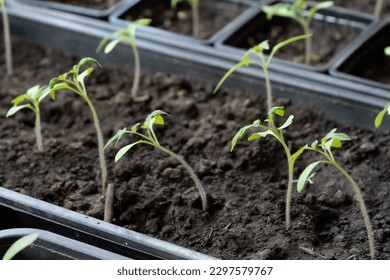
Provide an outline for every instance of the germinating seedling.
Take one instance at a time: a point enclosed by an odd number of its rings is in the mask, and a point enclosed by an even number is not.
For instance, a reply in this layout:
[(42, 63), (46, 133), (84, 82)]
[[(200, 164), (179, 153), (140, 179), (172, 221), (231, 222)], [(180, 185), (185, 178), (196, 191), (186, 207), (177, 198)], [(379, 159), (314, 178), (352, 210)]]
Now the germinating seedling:
[[(136, 42), (136, 38), (135, 33), (138, 26), (143, 25), (145, 26), (150, 24), (151, 20), (149, 19), (139, 19), (129, 24), (128, 27), (117, 31), (110, 34), (101, 41), (97, 49), (98, 52), (106, 45), (104, 52), (106, 54), (110, 53), (119, 43), (125, 43), (129, 44), (132, 49), (134, 58), (134, 76), (131, 94), (134, 100), (139, 101), (144, 101), (147, 97), (138, 96), (138, 91), (140, 82), (141, 74), (141, 69), (140, 58)], [(111, 39), (114, 39), (109, 43), (107, 41)]]
[(293, 115), (290, 115), (284, 123), (284, 124), (280, 126), (276, 126), (274, 120), (274, 115), (280, 116), (284, 116), (284, 107), (273, 107), (268, 113), (268, 118), (262, 122), (259, 119), (254, 121), (251, 125), (246, 126), (240, 129), (234, 137), (232, 141), (231, 148), (232, 152), (238, 141), (242, 139), (248, 130), (254, 128), (262, 129), (262, 132), (257, 132), (252, 134), (248, 139), (250, 141), (263, 137), (271, 136), (275, 138), (279, 141), (283, 148), (287, 157), (288, 164), (289, 168), (288, 177), (288, 184), (286, 202), (286, 228), (289, 229), (291, 221), (290, 216), (292, 187), (293, 181), (293, 170), (291, 164), (291, 152), (289, 148), (284, 139), (283, 131), (292, 124), (294, 117)]
[(3, 32), (5, 48), (5, 52), (6, 70), (7, 75), (12, 75), (13, 73), (12, 53), (11, 40), (9, 23), (8, 16), (6, 9), (6, 7), (5, 0), (0, 0), (0, 7), (2, 11), (3, 25)]
[(58, 77), (51, 80), (50, 85), (51, 95), (54, 99), (55, 91), (63, 89), (68, 90), (80, 96), (85, 100), (89, 107), (91, 111), (94, 123), (96, 130), (98, 142), (98, 147), (101, 170), (101, 177), (103, 193), (105, 194), (106, 190), (107, 182), (107, 170), (104, 156), (103, 145), (103, 138), (97, 113), (93, 104), (89, 97), (85, 86), (84, 79), (92, 73), (94, 69), (92, 66), (80, 73), (81, 67), (88, 65), (96, 65), (101, 67), (98, 61), (92, 58), (84, 58), (76, 65), (74, 65), (72, 69), (68, 72), (58, 76)]
[[(292, 3), (277, 3), (273, 5), (265, 5), (263, 8), (263, 12), (267, 14), (267, 19), (270, 20), (275, 16), (286, 17), (294, 19), (295, 21), (299, 23), (303, 30), (304, 34), (311, 34), (310, 26), (313, 18), (317, 11), (321, 9), (327, 8), (333, 5), (333, 1), (326, 1), (322, 2), (307, 10), (307, 0), (297, 0)], [(305, 41), (305, 64), (310, 65), (311, 58), (312, 52), (312, 37), (307, 37)]]
[(320, 164), (325, 164), (334, 166), (348, 181), (351, 185), (355, 193), (361, 209), (363, 216), (369, 241), (371, 259), (375, 259), (375, 253), (373, 235), (369, 218), (363, 198), (358, 185), (339, 163), (337, 163), (332, 152), (332, 148), (341, 148), (343, 143), (341, 142), (352, 140), (349, 136), (343, 133), (337, 133), (336, 129), (332, 129), (325, 137), (321, 139), (321, 142), (316, 141), (309, 145), (305, 146), (292, 155), (292, 159), (290, 165), (290, 169), (293, 169), (296, 159), (306, 151), (312, 151), (319, 154), (324, 158), (308, 165), (301, 174), (298, 180), (297, 187), (298, 192), (302, 191), (306, 183), (310, 177), (314, 168)]
[(192, 30), (192, 35), (194, 38), (198, 38), (199, 34), (199, 4), (198, 0), (171, 0), (171, 4), (172, 8), (176, 9), (177, 4), (180, 2), (186, 2), (190, 5), (192, 13), (192, 20), (193, 18), (192, 25), (193, 23)]
[(31, 234), (22, 237), (15, 241), (8, 249), (4, 255), (2, 259), (3, 260), (11, 260), (17, 254), (29, 246), (38, 239), (38, 234)]
[[(50, 91), (47, 86), (41, 86), (37, 85), (27, 90), (27, 92), (17, 97), (10, 102), (13, 103), (13, 107), (8, 110), (6, 117), (14, 116), (14, 114), (23, 109), (28, 109), (32, 110), (35, 114), (35, 132), (36, 138), (37, 148), (39, 152), (43, 152), (44, 148), (43, 149), (43, 144), (41, 130), (40, 110), (39, 105), (42, 100), (48, 95), (49, 95)], [(29, 103), (22, 103), (26, 101)]]
[[(379, 128), (381, 124), (386, 113), (389, 115), (390, 115), (390, 103), (387, 103), (384, 108), (378, 113), (375, 119), (375, 127), (378, 128)], [(390, 56), (390, 47), (386, 47), (384, 51), (384, 53), (388, 56)]]
[[(231, 75), (237, 70), (242, 67), (247, 67), (251, 65), (256, 65), (260, 67), (263, 71), (265, 79), (266, 86), (267, 100), (267, 108), (269, 112), (273, 106), (273, 98), (270, 78), (269, 75), (269, 66), (275, 54), (283, 47), (293, 42), (304, 39), (311, 36), (310, 34), (308, 35), (304, 35), (293, 37), (282, 42), (273, 47), (271, 52), (266, 59), (264, 52), (270, 49), (268, 42), (268, 40), (264, 41), (257, 45), (249, 49), (243, 56), (240, 62), (233, 66), (221, 79), (213, 92), (216, 93), (227, 78)], [(250, 56), (252, 54), (256, 55), (260, 59), (260, 63), (257, 61), (251, 59)]]
[[(156, 110), (148, 115), (143, 124), (138, 123), (133, 126), (129, 131), (125, 128), (120, 130), (109, 140), (105, 146), (105, 148), (114, 142), (117, 143), (125, 134), (129, 134), (137, 136), (141, 139), (123, 147), (119, 150), (115, 157), (115, 163), (126, 154), (130, 149), (139, 144), (144, 144), (152, 146), (165, 153), (171, 156), (181, 163), (187, 170), (194, 181), (196, 186), (198, 189), (202, 202), (202, 207), (203, 211), (207, 211), (207, 201), (205, 192), (200, 181), (193, 170), (183, 158), (164, 147), (160, 145), (153, 128), (154, 125), (164, 125), (164, 120), (163, 116), (168, 114), (160, 110)], [(144, 133), (140, 132), (140, 128), (145, 131)]]

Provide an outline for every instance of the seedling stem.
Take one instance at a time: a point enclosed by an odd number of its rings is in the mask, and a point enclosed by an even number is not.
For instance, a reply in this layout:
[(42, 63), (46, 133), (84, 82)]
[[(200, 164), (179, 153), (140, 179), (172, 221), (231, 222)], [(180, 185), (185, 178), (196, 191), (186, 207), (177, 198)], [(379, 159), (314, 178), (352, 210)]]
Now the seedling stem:
[(7, 15), (5, 0), (0, 0), (0, 7), (2, 11), (3, 25), (3, 32), (5, 48), (6, 71), (6, 72), (8, 76), (9, 76), (13, 74), (12, 50), (11, 43), (11, 39), (9, 23), (8, 14)]

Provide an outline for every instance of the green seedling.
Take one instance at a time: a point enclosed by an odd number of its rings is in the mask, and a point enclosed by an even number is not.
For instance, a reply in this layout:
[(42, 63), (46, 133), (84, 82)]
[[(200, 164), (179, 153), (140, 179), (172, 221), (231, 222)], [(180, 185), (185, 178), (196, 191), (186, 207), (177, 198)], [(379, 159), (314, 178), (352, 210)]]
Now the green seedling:
[[(109, 140), (105, 146), (105, 148), (114, 142), (117, 144), (120, 139), (126, 134), (138, 136), (141, 139), (132, 143), (127, 145), (119, 150), (115, 157), (115, 162), (122, 158), (130, 149), (139, 144), (144, 144), (152, 146), (165, 153), (171, 156), (182, 164), (186, 169), (189, 173), (199, 191), (202, 202), (202, 207), (203, 211), (207, 211), (207, 203), (206, 194), (202, 185), (200, 181), (193, 170), (183, 158), (164, 147), (160, 145), (153, 128), (154, 125), (164, 125), (164, 120), (163, 116), (168, 114), (160, 110), (156, 110), (148, 115), (142, 125), (139, 123), (135, 124), (129, 131), (125, 128), (120, 130)], [(144, 133), (140, 132), (140, 128), (145, 131)]]
[(14, 242), (6, 252), (3, 257), (2, 260), (10, 260), (14, 258), (14, 256), (29, 246), (38, 239), (38, 234), (30, 234), (32, 235), (27, 235), (21, 238)]
[(192, 20), (193, 18), (192, 25), (193, 23), (192, 30), (192, 35), (194, 38), (198, 38), (199, 34), (199, 4), (198, 0), (171, 0), (171, 7), (174, 9), (176, 9), (178, 3), (182, 2), (186, 2), (190, 5), (192, 13)]
[(343, 133), (337, 133), (336, 129), (332, 129), (325, 137), (321, 139), (321, 142), (317, 141), (313, 142), (310, 146), (306, 145), (302, 148), (292, 155), (292, 159), (290, 165), (290, 169), (293, 169), (296, 159), (306, 151), (312, 151), (321, 155), (323, 159), (310, 163), (301, 174), (297, 183), (297, 188), (298, 192), (302, 192), (306, 183), (310, 177), (314, 168), (321, 164), (325, 164), (333, 166), (346, 178), (351, 185), (355, 193), (361, 209), (367, 232), (369, 242), (371, 259), (375, 259), (375, 253), (373, 235), (369, 218), (363, 198), (363, 197), (357, 184), (353, 179), (340, 164), (336, 162), (332, 150), (334, 148), (342, 148), (343, 142), (351, 140), (349, 136)]
[(374, 10), (374, 15), (378, 17), (380, 17), (383, 9), (384, 4), (384, 0), (376, 0), (376, 2)]
[[(307, 10), (307, 0), (297, 0), (292, 3), (277, 3), (273, 5), (265, 5), (262, 10), (267, 15), (267, 19), (270, 20), (275, 16), (285, 17), (294, 19), (295, 21), (299, 23), (303, 30), (304, 34), (311, 34), (310, 26), (313, 18), (316, 13), (321, 9), (327, 8), (333, 5), (333, 1), (326, 1), (322, 2)], [(305, 41), (305, 64), (310, 65), (312, 53), (312, 37), (307, 37)]]
[(251, 125), (248, 125), (240, 129), (234, 137), (232, 141), (231, 147), (231, 151), (233, 151), (238, 141), (242, 139), (248, 130), (253, 128), (262, 130), (264, 131), (253, 133), (248, 139), (250, 142), (256, 139), (271, 136), (275, 138), (279, 141), (283, 148), (287, 157), (288, 167), (289, 165), (288, 180), (288, 184), (286, 202), (286, 229), (289, 229), (291, 221), (290, 217), (291, 205), (291, 200), (293, 180), (293, 169), (289, 167), (291, 167), (291, 152), (289, 148), (284, 139), (283, 131), (292, 124), (294, 117), (293, 115), (290, 115), (284, 123), (280, 126), (276, 126), (274, 119), (274, 115), (280, 116), (284, 116), (284, 107), (273, 107), (268, 113), (268, 118), (262, 122), (259, 119), (254, 121)]
[(7, 75), (9, 76), (13, 74), (12, 52), (11, 41), (10, 29), (9, 25), (8, 14), (7, 15), (5, 0), (0, 0), (0, 7), (2, 11), (3, 27), (3, 32), (5, 48), (5, 52), (6, 70)]
[[(256, 65), (260, 67), (263, 71), (265, 79), (266, 86), (267, 100), (267, 108), (269, 112), (273, 106), (273, 98), (270, 78), (269, 75), (269, 66), (273, 58), (278, 51), (283, 47), (293, 42), (304, 39), (311, 36), (310, 34), (308, 35), (304, 35), (293, 37), (282, 42), (273, 47), (271, 52), (266, 59), (264, 52), (270, 49), (268, 42), (268, 40), (264, 41), (257, 45), (249, 49), (243, 56), (240, 62), (235, 65), (223, 76), (214, 90), (214, 93), (216, 93), (229, 76), (230, 76), (237, 70), (242, 67), (247, 67), (252, 65)], [(260, 63), (257, 61), (251, 59), (250, 56), (252, 54), (256, 55), (260, 59)]]
[[(10, 102), (13, 103), (13, 107), (8, 110), (6, 117), (14, 116), (14, 114), (23, 109), (28, 109), (32, 110), (35, 114), (35, 132), (36, 138), (37, 148), (39, 152), (44, 152), (41, 130), (40, 110), (39, 105), (42, 100), (48, 95), (49, 95), (50, 91), (47, 86), (41, 86), (37, 85), (27, 90), (27, 92), (17, 97)], [(21, 104), (26, 101), (29, 103)]]
[[(129, 44), (132, 49), (134, 58), (134, 75), (132, 88), (131, 95), (135, 101), (143, 101), (148, 98), (144, 96), (138, 96), (138, 91), (140, 82), (141, 74), (141, 67), (140, 58), (136, 42), (136, 30), (138, 26), (142, 25), (146, 26), (150, 24), (151, 20), (149, 19), (139, 19), (129, 24), (128, 27), (117, 31), (110, 34), (101, 41), (97, 49), (98, 53), (103, 47), (105, 44), (104, 53), (106, 54), (110, 53), (119, 43), (124, 43)], [(107, 42), (111, 39), (114, 39), (109, 43)]]
[[(389, 115), (390, 115), (390, 103), (387, 103), (384, 108), (378, 113), (375, 119), (375, 127), (378, 128), (379, 128), (381, 124), (386, 113)], [(390, 56), (390, 47), (386, 47), (384, 50), (385, 55)]]
[(53, 99), (55, 96), (55, 92), (63, 89), (68, 90), (80, 96), (85, 100), (89, 107), (92, 114), (93, 119), (96, 130), (98, 142), (98, 149), (100, 162), (101, 172), (101, 181), (103, 192), (105, 195), (107, 183), (107, 170), (104, 155), (104, 151), (103, 149), (104, 145), (102, 133), (97, 113), (93, 104), (88, 95), (85, 85), (84, 79), (92, 73), (94, 69), (92, 66), (80, 73), (81, 67), (88, 65), (95, 65), (101, 67), (98, 61), (92, 58), (87, 57), (80, 60), (78, 64), (73, 66), (73, 68), (68, 72), (58, 76), (50, 81), (50, 93)]

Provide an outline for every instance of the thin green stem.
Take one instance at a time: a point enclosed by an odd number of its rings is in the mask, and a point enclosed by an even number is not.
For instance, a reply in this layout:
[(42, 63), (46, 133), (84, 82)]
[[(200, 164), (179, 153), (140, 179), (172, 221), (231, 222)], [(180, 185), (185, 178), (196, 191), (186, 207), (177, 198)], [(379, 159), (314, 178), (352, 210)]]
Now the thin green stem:
[(104, 221), (111, 223), (114, 215), (113, 211), (114, 197), (115, 192), (114, 185), (114, 184), (110, 183), (112, 184), (108, 184), (106, 193), (105, 194), (105, 200), (104, 217)]
[(348, 173), (338, 164), (334, 161), (332, 161), (333, 165), (345, 176), (352, 186), (352, 187), (356, 194), (363, 216), (367, 232), (369, 242), (371, 259), (375, 259), (375, 249), (373, 235), (370, 221), (362, 195), (359, 188), (356, 183)]
[(90, 108), (93, 117), (94, 123), (96, 130), (98, 142), (98, 147), (100, 164), (101, 168), (101, 181), (103, 192), (104, 195), (106, 193), (107, 181), (107, 171), (104, 154), (104, 145), (102, 133), (100, 126), (99, 120), (95, 109), (91, 101), (85, 93), (84, 97)]
[(131, 92), (131, 96), (136, 100), (138, 100), (139, 99), (138, 94), (139, 85), (140, 81), (140, 62), (139, 53), (134, 40), (134, 44), (131, 44), (132, 50), (133, 50), (134, 60), (134, 76), (132, 88)]
[(36, 119), (35, 120), (35, 130), (36, 140), (38, 152), (42, 153), (43, 151), (43, 144), (41, 131), (41, 127), (40, 114), (39, 107), (36, 107), (35, 110)]
[(278, 138), (279, 141), (282, 145), (285, 151), (287, 159), (289, 173), (288, 171), (288, 183), (286, 201), (286, 227), (287, 231), (290, 227), (291, 223), (291, 201), (292, 197), (293, 181), (293, 171), (294, 170), (290, 169), (291, 155), (290, 149), (288, 147), (283, 138)]
[[(311, 63), (312, 45), (312, 36), (305, 38), (305, 63), (306, 65), (310, 65)], [(302, 25), (303, 29), (305, 35), (311, 34), (310, 29), (308, 25)]]
[(186, 168), (196, 185), (200, 194), (202, 202), (202, 207), (203, 211), (207, 211), (207, 201), (206, 194), (202, 185), (199, 179), (193, 170), (187, 163), (183, 158), (169, 150), (159, 145), (154, 146), (163, 152), (167, 153), (168, 154), (177, 160)]
[(376, 3), (374, 11), (374, 15), (378, 17), (382, 16), (381, 15), (384, 3), (384, 1), (382, 0), (377, 0)]
[(199, 36), (199, 5), (197, 4), (193, 4), (192, 6), (191, 4), (192, 16), (193, 20), (192, 23), (193, 24), (192, 29), (193, 36), (194, 38), (198, 38)]
[(5, 0), (4, 0), (2, 1), (1, 2), (1, 6), (3, 22), (3, 27), (5, 50), (6, 70), (9, 76), (13, 74), (12, 52), (10, 29), (8, 17), (6, 9)]
[(263, 67), (263, 71), (264, 73), (266, 86), (267, 100), (267, 106), (268, 112), (270, 111), (273, 106), (273, 100), (272, 89), (270, 80), (269, 76), (268, 67)]

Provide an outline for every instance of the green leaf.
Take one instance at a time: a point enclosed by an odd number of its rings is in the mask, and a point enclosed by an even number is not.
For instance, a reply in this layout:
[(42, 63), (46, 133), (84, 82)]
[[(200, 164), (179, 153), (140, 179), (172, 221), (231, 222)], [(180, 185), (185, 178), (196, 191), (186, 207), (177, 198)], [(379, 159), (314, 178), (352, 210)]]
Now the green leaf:
[(316, 140), (311, 144), (311, 148), (313, 149), (316, 149), (318, 145), (318, 140)]
[(134, 22), (135, 24), (147, 26), (150, 25), (150, 24), (152, 20), (148, 18), (143, 18), (141, 19), (135, 20)]
[(25, 95), (23, 95), (25, 94), (21, 95), (15, 98), (11, 101), (12, 104), (17, 105), (25, 100)]
[(295, 162), (299, 156), (303, 154), (305, 151), (309, 149), (308, 145), (305, 145), (305, 146), (301, 148), (291, 156), (289, 167), (289, 170), (293, 170), (295, 163)]
[[(228, 70), (228, 71), (221, 79), (217, 85), (213, 92), (215, 94), (230, 75), (234, 73), (235, 71), (244, 66), (248, 66), (250, 62), (248, 61), (250, 60), (245, 60), (238, 63)], [(243, 58), (244, 60), (244, 57)]]
[(275, 16), (279, 16), (284, 17), (294, 18), (295, 14), (294, 15), (293, 4), (291, 3), (276, 3), (278, 4), (270, 5), (264, 5), (262, 9), (263, 12), (267, 15), (267, 19), (270, 20)]
[(388, 103), (384, 108), (384, 109), (379, 112), (375, 119), (375, 127), (378, 128), (381, 124), (386, 113), (388, 113), (390, 116), (390, 103)]
[(59, 83), (61, 84), (56, 84), (51, 87), (51, 91), (53, 91), (51, 92), (63, 89), (67, 89), (73, 91), (73, 88), (71, 87), (66, 83)]
[(283, 118), (284, 114), (284, 107), (282, 106), (277, 106), (273, 107), (269, 110), (268, 115), (269, 116), (273, 116), (271, 115), (275, 114), (279, 116), (282, 116)]
[(277, 138), (277, 137), (273, 131), (269, 130), (267, 130), (267, 131), (255, 133), (251, 135), (248, 139), (250, 141), (252, 141), (261, 137), (265, 138), (266, 136), (271, 135)]
[(124, 154), (125, 154), (133, 147), (138, 144), (140, 144), (145, 141), (141, 140), (139, 140), (139, 141), (132, 143), (124, 147), (119, 150), (115, 157), (115, 162), (116, 162), (124, 156)]
[(9, 111), (7, 113), (6, 117), (8, 117), (12, 116), (17, 112), (21, 110), (26, 108), (35, 111), (33, 107), (32, 108), (31, 104), (25, 104), (23, 105), (15, 106), (9, 109)]
[(134, 133), (138, 131), (141, 126), (141, 124), (140, 123), (136, 123), (138, 124), (133, 125), (131, 129), (132, 132)]
[(283, 130), (284, 129), (291, 125), (293, 121), (294, 117), (293, 115), (290, 115), (284, 124), (277, 129), (279, 129)]
[(263, 53), (264, 50), (268, 50), (270, 49), (269, 42), (270, 41), (267, 40), (263, 41), (259, 44), (253, 47), (251, 50), (253, 50), (253, 52), (258, 53), (256, 54)]
[(161, 110), (156, 110), (154, 111), (148, 115), (142, 127), (145, 128), (152, 130), (153, 125), (155, 124), (162, 125), (164, 124), (164, 120), (162, 116), (163, 115), (168, 115), (169, 117), (169, 114)]
[(3, 257), (3, 260), (11, 260), (13, 257), (24, 249), (31, 245), (38, 237), (38, 234), (32, 234), (23, 237), (19, 239), (11, 245), (12, 246), (8, 249)]
[(117, 38), (119, 39), (114, 40), (107, 44), (104, 50), (104, 53), (107, 54), (111, 52), (117, 45), (118, 44), (124, 40), (121, 38)]
[(303, 189), (305, 185), (309, 178), (310, 178), (311, 180), (312, 176), (310, 176), (313, 170), (321, 161), (317, 161), (312, 163), (307, 166), (298, 179), (297, 188), (298, 193), (300, 193)]
[(45, 97), (51, 93), (51, 90), (46, 86), (42, 86), (40, 90), (41, 90), (41, 94), (38, 100), (38, 102), (41, 102)]
[(318, 10), (328, 8), (332, 6), (333, 6), (334, 2), (332, 1), (325, 1), (316, 5), (309, 10), (309, 13), (308, 18), (311, 19)]
[(81, 59), (79, 63), (77, 65), (79, 68), (85, 65), (90, 64), (94, 64), (100, 67), (102, 67), (100, 63), (95, 59), (88, 57), (84, 57), (86, 58)]
[(387, 46), (384, 50), (385, 55), (390, 56), (390, 45), (388, 48)]
[(352, 139), (346, 134), (342, 133), (337, 133), (337, 128), (335, 128), (331, 130), (325, 137), (326, 140), (331, 139), (335, 139), (341, 141), (348, 141)]
[(296, 41), (302, 40), (308, 38), (312, 36), (312, 34), (304, 34), (306, 35), (301, 35), (290, 38), (284, 41), (279, 43), (275, 46), (274, 46), (268, 60), (269, 62), (275, 54), (283, 47)]
[(86, 76), (88, 76), (93, 72), (94, 68), (90, 67), (92, 68), (89, 68), (87, 69), (77, 76), (77, 80), (80, 84), (84, 84), (84, 80)]
[(30, 97), (31, 99), (36, 100), (37, 100), (39, 95), (40, 95), (40, 85), (36, 85), (32, 87), (27, 90), (26, 95)]
[(118, 142), (127, 131), (127, 130), (128, 129), (124, 128), (119, 130), (118, 131), (111, 139), (107, 140), (109, 141), (105, 144), (104, 149), (104, 150), (110, 145), (114, 142), (116, 142), (115, 145), (116, 146)]
[(238, 131), (235, 135), (232, 140), (231, 146), (231, 150), (229, 151), (233, 151), (235, 147), (238, 142), (239, 141), (243, 138), (247, 131), (251, 128), (255, 128), (259, 126), (260, 124), (260, 120), (256, 120), (250, 125), (245, 126)]

